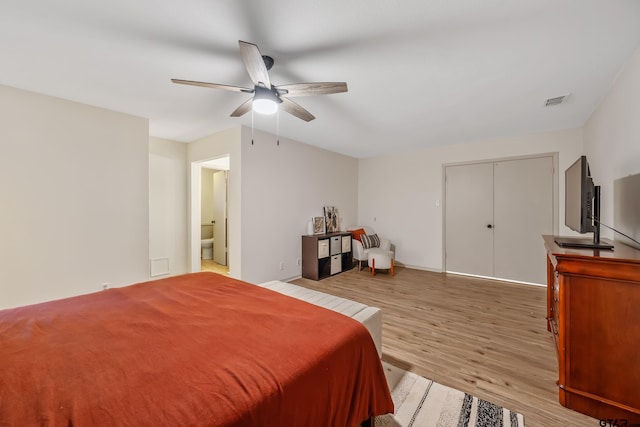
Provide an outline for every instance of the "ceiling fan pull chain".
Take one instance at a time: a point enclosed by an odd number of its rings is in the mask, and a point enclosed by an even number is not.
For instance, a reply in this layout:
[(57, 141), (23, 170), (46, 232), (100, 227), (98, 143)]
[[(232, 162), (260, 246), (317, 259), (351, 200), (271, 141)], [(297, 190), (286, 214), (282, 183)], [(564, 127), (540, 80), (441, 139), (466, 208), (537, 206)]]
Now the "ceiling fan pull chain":
[(279, 108), (276, 114), (277, 114), (277, 146), (279, 146), (279, 133), (280, 135), (279, 126), (279, 114), (280, 110)]
[(251, 113), (251, 122), (252, 136), (251, 145), (254, 145), (254, 113), (252, 108)]

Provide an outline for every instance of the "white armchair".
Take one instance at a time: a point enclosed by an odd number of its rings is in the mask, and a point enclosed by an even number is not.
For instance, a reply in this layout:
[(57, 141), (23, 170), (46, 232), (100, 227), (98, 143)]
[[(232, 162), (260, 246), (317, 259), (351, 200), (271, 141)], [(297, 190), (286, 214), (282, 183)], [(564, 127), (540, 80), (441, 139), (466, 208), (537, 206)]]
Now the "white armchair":
[[(360, 241), (352, 238), (352, 248), (353, 256), (354, 260), (358, 261), (359, 270), (361, 270), (363, 261), (366, 263), (368, 259), (368, 252), (373, 248), (365, 249)], [(347, 231), (351, 231), (359, 229), (364, 229), (366, 235), (376, 234), (375, 232), (371, 227), (365, 226), (352, 226), (347, 228)], [(391, 243), (388, 239), (378, 236), (380, 239), (380, 249), (391, 250)]]

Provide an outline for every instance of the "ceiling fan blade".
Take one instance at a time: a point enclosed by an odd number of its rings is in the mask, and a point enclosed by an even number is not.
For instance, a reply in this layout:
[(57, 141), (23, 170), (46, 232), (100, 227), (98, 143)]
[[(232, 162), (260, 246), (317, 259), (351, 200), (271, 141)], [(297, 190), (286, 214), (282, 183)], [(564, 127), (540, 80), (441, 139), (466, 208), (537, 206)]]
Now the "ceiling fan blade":
[(302, 107), (296, 103), (286, 98), (281, 98), (282, 102), (279, 106), (287, 112), (307, 122), (308, 122), (316, 118), (312, 114)]
[(276, 87), (281, 97), (311, 96), (312, 95), (321, 95), (346, 92), (348, 91), (347, 84), (344, 82), (317, 82), (315, 83), (304, 83), (288, 84), (277, 86)]
[(231, 113), (231, 117), (239, 117), (243, 115), (248, 112), (252, 108), (252, 104), (253, 98), (249, 99), (243, 103)]
[(268, 73), (268, 71), (257, 45), (239, 40), (239, 44), (242, 58), (248, 73), (255, 86), (262, 84), (268, 89), (271, 89), (271, 85)]
[(205, 87), (225, 90), (237, 92), (252, 93), (254, 92), (254, 89), (247, 88), (235, 86), (218, 84), (186, 80), (174, 79), (170, 79), (173, 83), (189, 85)]

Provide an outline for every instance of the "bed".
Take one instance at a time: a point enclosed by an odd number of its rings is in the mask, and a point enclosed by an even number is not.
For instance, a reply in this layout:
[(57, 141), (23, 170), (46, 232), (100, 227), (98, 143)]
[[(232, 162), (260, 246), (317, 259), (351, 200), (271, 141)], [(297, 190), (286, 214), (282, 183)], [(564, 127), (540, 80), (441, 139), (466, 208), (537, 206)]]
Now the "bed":
[(0, 425), (109, 426), (355, 426), (378, 415), (393, 412), (393, 405), (376, 348), (368, 332), (359, 322), (334, 312), (279, 293), (214, 273), (203, 272), (168, 278), (50, 302), (0, 311)]

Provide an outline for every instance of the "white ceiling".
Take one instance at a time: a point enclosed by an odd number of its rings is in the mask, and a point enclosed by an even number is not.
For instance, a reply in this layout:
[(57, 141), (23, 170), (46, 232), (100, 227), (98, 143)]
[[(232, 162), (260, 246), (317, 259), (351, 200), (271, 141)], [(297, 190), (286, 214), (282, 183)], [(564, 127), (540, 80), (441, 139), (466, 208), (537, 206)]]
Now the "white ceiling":
[[(360, 158), (435, 146), (582, 126), (608, 91), (616, 76), (640, 43), (640, 0), (315, 0), (120, 0), (98, 1), (76, 0), (1, 0), (0, 5), (0, 83), (148, 118), (152, 136), (187, 142), (239, 124), (251, 126), (251, 113), (237, 119), (228, 116), (249, 95), (170, 83), (173, 78), (251, 87), (238, 48), (238, 39), (258, 44), (262, 53), (276, 59), (270, 75), (273, 84), (321, 81), (347, 81), (348, 93), (294, 99), (317, 117), (309, 124), (282, 112), (279, 120), (279, 135)], [(278, 126), (275, 116), (254, 116), (256, 128), (277, 134)], [(567, 103), (545, 109), (545, 99), (570, 93)]]

